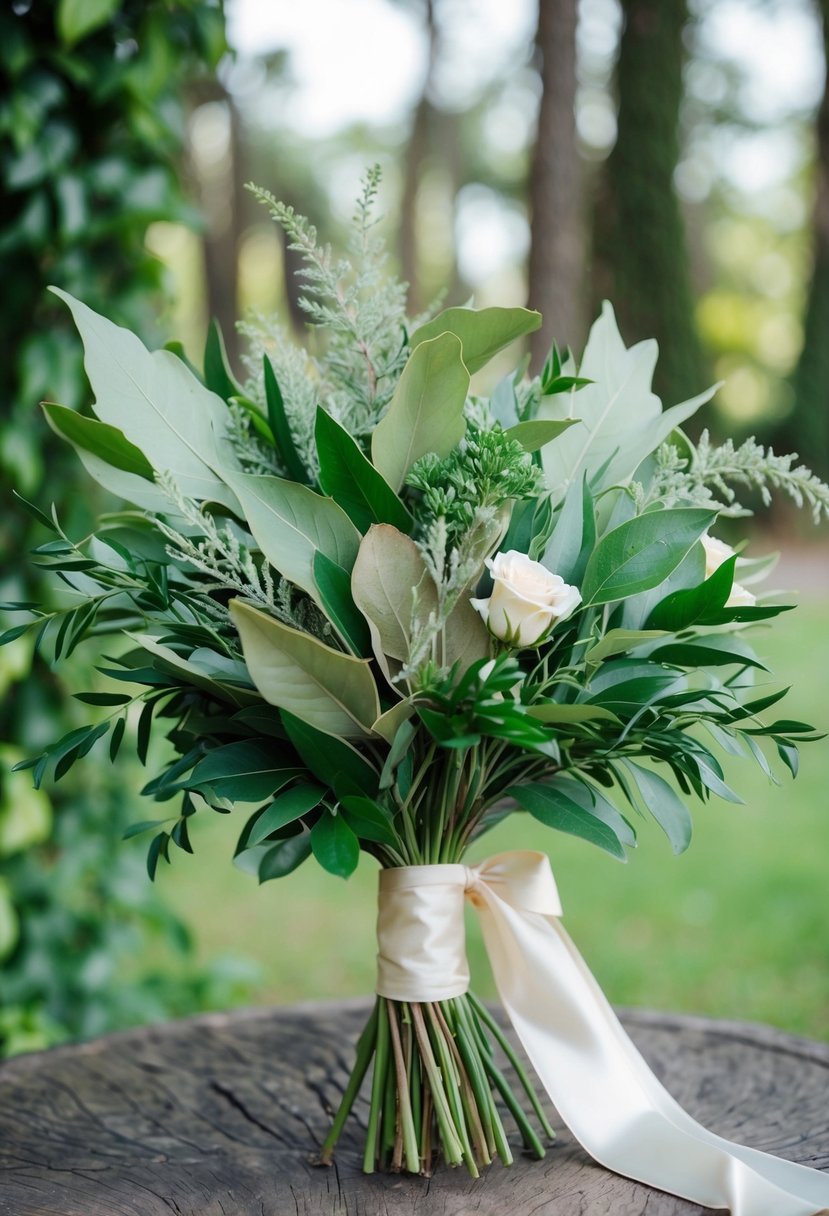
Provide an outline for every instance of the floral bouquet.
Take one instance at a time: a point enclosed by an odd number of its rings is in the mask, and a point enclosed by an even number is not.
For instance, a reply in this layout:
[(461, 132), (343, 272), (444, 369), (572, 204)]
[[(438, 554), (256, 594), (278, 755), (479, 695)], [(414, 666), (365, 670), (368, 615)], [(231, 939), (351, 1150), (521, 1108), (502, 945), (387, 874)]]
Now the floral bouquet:
[[(245, 814), (234, 862), (264, 882), (288, 874), (312, 857), (335, 876), (348, 877), (363, 850), (380, 864), (378, 995), (321, 1159), (327, 1162), (363, 1080), (371, 1076), (364, 1167), (430, 1173), (437, 1155), (476, 1174), (494, 1158), (513, 1160), (505, 1120), (514, 1121), (526, 1147), (540, 1158), (551, 1132), (531, 1071), (590, 1153), (614, 1170), (712, 1206), (740, 1205), (739, 1195), (762, 1196), (763, 1211), (806, 1213), (829, 1203), (829, 1185), (815, 1172), (724, 1142), (692, 1121), (664, 1091), (633, 1047), (559, 923), (561, 910), (546, 855), (508, 852), (474, 867), (463, 863), (468, 846), (506, 816), (520, 811), (625, 860), (641, 816), (653, 816), (676, 854), (688, 847), (692, 822), (684, 796), (734, 800), (715, 751), (747, 755), (770, 774), (770, 753), (795, 774), (798, 742), (816, 738), (811, 726), (767, 714), (784, 694), (756, 686), (764, 667), (747, 639), (751, 627), (788, 609), (753, 592), (771, 561), (745, 557), (710, 535), (719, 516), (745, 515), (737, 490), (784, 491), (819, 515), (829, 512), (829, 490), (806, 469), (755, 444), (692, 444), (680, 428), (715, 390), (664, 411), (651, 389), (656, 344), (623, 345), (609, 304), (593, 326), (581, 362), (553, 347), (540, 375), (528, 376), (524, 360), (485, 396), (470, 387), (472, 375), (541, 323), (539, 314), (519, 308), (455, 308), (409, 321), (404, 286), (387, 277), (372, 214), (378, 175), (370, 173), (359, 203), (349, 258), (337, 258), (294, 211), (258, 190), (301, 257), (312, 341), (301, 350), (269, 319), (248, 321), (247, 380), (235, 382), (214, 327), (200, 373), (175, 345), (150, 353), (137, 338), (61, 291), (83, 339), (96, 413), (43, 404), (50, 426), (73, 445), (90, 476), (132, 508), (104, 515), (94, 535), (74, 541), (52, 515), (31, 508), (54, 534), (35, 559), (61, 577), (67, 600), (57, 612), (19, 603), (4, 606), (32, 616), (3, 637), (37, 627), (39, 643), (57, 661), (86, 638), (111, 639), (99, 670), (117, 689), (76, 694), (109, 715), (63, 737), (30, 762), (36, 783), (61, 776), (107, 734), (113, 761), (134, 718), (141, 760), (154, 729), (169, 739), (171, 758), (142, 791), (168, 814), (134, 825), (129, 834), (150, 831), (149, 875), (174, 846), (190, 852), (192, 816), (207, 810)], [(500, 994), (532, 1066), (529, 1072), (469, 984), (462, 929), (465, 898), (477, 908)]]

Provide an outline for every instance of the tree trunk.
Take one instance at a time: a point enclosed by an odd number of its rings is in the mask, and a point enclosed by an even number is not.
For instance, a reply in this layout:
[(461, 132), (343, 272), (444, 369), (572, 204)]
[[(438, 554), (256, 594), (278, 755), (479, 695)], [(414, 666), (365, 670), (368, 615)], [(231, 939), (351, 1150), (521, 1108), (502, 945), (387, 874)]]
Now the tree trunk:
[(683, 219), (672, 179), (679, 155), (679, 117), (682, 98), (683, 34), (688, 18), (687, 0), (622, 0), (624, 20), (617, 71), (619, 105), (617, 140), (600, 176), (594, 223), (593, 308), (605, 297), (614, 302), (623, 334), (628, 342), (655, 336), (660, 352), (655, 381), (656, 389), (669, 405), (698, 393), (706, 378), (693, 312), (693, 295)]
[(422, 90), (415, 110), (405, 155), (403, 188), (400, 213), (399, 244), (402, 277), (409, 285), (409, 314), (415, 316), (425, 305), (421, 288), (417, 228), (418, 206), (418, 191), (423, 171), (431, 150), (432, 119), (434, 112), (429, 96), (437, 50), (437, 30), (435, 22), (433, 0), (424, 0), (424, 21), (428, 44), (428, 55)]
[(815, 471), (824, 478), (829, 476), (829, 332), (829, 0), (816, 0), (816, 15), (821, 23), (827, 73), (823, 96), (816, 118), (816, 156), (813, 219), (813, 261), (804, 320), (804, 341), (793, 379), (795, 401), (794, 410), (780, 431), (786, 444), (796, 449)]
[(533, 364), (540, 367), (554, 339), (561, 346), (580, 343), (582, 336), (582, 291), (585, 249), (581, 210), (581, 171), (577, 147), (575, 121), (577, 0), (539, 0), (536, 46), (541, 60), (542, 92), (530, 186), (531, 234), (528, 294), (529, 306), (542, 312), (543, 323), (532, 339)]
[(200, 207), (205, 217), (202, 245), (207, 293), (208, 320), (217, 319), (222, 332), (230, 365), (239, 374), (239, 339), (236, 327), (238, 316), (238, 263), (242, 208), (241, 119), (233, 98), (217, 80), (199, 81), (190, 94), (195, 105), (217, 103), (225, 109), (227, 120), (227, 153), (220, 159), (200, 158), (198, 148), (191, 147), (189, 160)]

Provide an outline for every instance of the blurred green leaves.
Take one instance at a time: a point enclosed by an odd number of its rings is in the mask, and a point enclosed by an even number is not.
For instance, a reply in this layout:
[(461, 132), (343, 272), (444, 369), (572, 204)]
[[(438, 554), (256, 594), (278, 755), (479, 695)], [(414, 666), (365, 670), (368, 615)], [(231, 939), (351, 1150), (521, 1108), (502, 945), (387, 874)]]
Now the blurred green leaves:
[[(71, 522), (82, 527), (97, 504), (72, 489), (81, 469), (67, 447), (53, 436), (38, 406), (43, 399), (63, 402), (51, 415), (79, 444), (111, 442), (113, 436), (76, 411), (89, 397), (81, 356), (68, 314), (45, 290), (50, 281), (106, 308), (150, 338), (164, 267), (145, 248), (146, 227), (156, 220), (197, 222), (178, 185), (186, 86), (193, 77), (214, 69), (226, 48), (221, 0), (55, 0), (48, 4), (4, 5), (0, 11), (0, 253), (5, 275), (0, 313), (6, 358), (0, 362), (0, 485), (17, 487), (24, 497), (54, 500)], [(45, 660), (33, 660), (31, 632), (4, 647), (0, 669), (0, 735), (11, 742), (0, 754), (0, 955), (4, 967), (0, 1005), (0, 1054), (44, 1047), (63, 1038), (88, 1035), (242, 993), (246, 979), (239, 969), (219, 982), (183, 962), (189, 943), (181, 924), (148, 898), (143, 859), (119, 846), (130, 816), (122, 791), (109, 776), (87, 774), (81, 784), (71, 772), (50, 795), (33, 789), (31, 771), (11, 771), (23, 756), (41, 748), (48, 735), (70, 737), (83, 726), (88, 711), (62, 701)], [(41, 573), (21, 555), (47, 539), (39, 522), (15, 507), (0, 518), (1, 593), (4, 601), (46, 600)], [(20, 619), (1, 612), (0, 634)], [(125, 725), (118, 717), (111, 741), (120, 745)], [(75, 623), (64, 632), (63, 647), (73, 646)], [(133, 964), (138, 952), (149, 960), (140, 973)]]

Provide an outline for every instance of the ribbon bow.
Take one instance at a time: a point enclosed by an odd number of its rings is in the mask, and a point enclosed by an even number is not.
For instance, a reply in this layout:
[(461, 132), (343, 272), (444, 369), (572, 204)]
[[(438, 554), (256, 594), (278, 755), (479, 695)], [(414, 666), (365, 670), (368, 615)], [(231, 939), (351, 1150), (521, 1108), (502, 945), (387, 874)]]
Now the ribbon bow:
[(626, 1032), (558, 919), (562, 908), (548, 858), (539, 852), (517, 851), (498, 854), (474, 866), (447, 864), (392, 868), (381, 871), (378, 923), (378, 994), (408, 1003), (438, 1001), (462, 994), (470, 985), (462, 915), (465, 898), (476, 907), (498, 992), (514, 1028), (546, 1092), (575, 1137), (599, 1163), (620, 1174), (710, 1208), (728, 1208), (734, 1216), (818, 1216), (829, 1211), (829, 1178), (820, 1172), (729, 1141), (705, 1129), (681, 1108), (651, 1071)]

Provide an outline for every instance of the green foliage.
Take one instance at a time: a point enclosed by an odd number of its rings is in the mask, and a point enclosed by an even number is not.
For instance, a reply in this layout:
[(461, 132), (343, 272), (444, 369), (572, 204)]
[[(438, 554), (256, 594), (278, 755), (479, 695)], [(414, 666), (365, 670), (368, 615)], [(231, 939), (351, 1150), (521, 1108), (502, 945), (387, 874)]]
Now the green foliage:
[[(736, 628), (783, 612), (786, 606), (733, 599), (734, 560), (705, 581), (702, 541), (718, 510), (662, 494), (656, 451), (711, 392), (664, 412), (650, 387), (656, 352), (653, 342), (625, 348), (608, 306), (594, 326), (581, 365), (554, 350), (540, 378), (507, 377), (488, 401), (469, 397), (469, 371), (536, 320), (509, 310), (448, 310), (408, 342), (401, 325), (403, 356), (371, 385), (361, 292), (376, 270), (376, 249), (355, 269), (318, 247), (311, 226), (277, 204), (273, 210), (307, 257), (310, 313), (321, 333), (317, 354), (264, 361), (264, 378), (238, 392), (215, 333), (208, 341), (203, 378), (167, 350), (150, 355), (140, 343), (73, 300), (102, 419), (151, 460), (155, 482), (133, 474), (131, 494), (159, 494), (165, 506), (109, 519), (86, 542), (74, 543), (56, 521), (36, 559), (63, 577), (77, 595), (64, 611), (29, 610), (46, 649), (59, 656), (93, 632), (125, 636), (133, 647), (100, 671), (117, 682), (138, 685), (137, 757), (147, 762), (151, 737), (163, 728), (178, 757), (149, 779), (143, 792), (160, 804), (181, 797), (177, 813), (136, 826), (152, 832), (147, 869), (191, 849), (190, 821), (205, 806), (224, 814), (241, 801), (253, 806), (236, 848), (235, 864), (263, 882), (292, 872), (312, 855), (328, 872), (348, 877), (362, 849), (388, 865), (452, 861), (506, 813), (500, 805), (509, 796), (544, 823), (624, 857), (637, 838), (619, 804), (650, 814), (678, 853), (691, 839), (687, 796), (739, 801), (707, 739), (771, 769), (760, 739), (793, 771), (798, 742), (816, 737), (803, 722), (759, 718), (776, 698), (754, 692), (763, 664)], [(85, 699), (110, 711), (104, 720), (80, 724), (30, 760), (37, 783), (62, 776), (106, 735), (119, 751), (128, 705), (120, 692)], [(94, 452), (109, 476), (129, 451), (110, 432)], [(370, 176), (357, 229), (363, 236), (376, 181)], [(500, 628), (485, 605), (506, 596)]]
[[(76, 467), (39, 414), (39, 399), (65, 403), (47, 406), (49, 425), (72, 441), (92, 475), (107, 470), (117, 493), (123, 478), (138, 480), (155, 503), (160, 503), (147, 462), (117, 431), (75, 411), (87, 393), (79, 348), (65, 312), (45, 290), (49, 281), (109, 308), (131, 325), (148, 331), (162, 281), (162, 265), (145, 249), (144, 234), (154, 220), (190, 221), (196, 217), (179, 190), (178, 165), (183, 127), (180, 93), (191, 75), (215, 66), (224, 49), (222, 4), (208, 0), (138, 3), (134, 0), (57, 0), (44, 4), (5, 6), (0, 16), (0, 247), (6, 278), (0, 309), (7, 356), (0, 366), (0, 481), (34, 497), (48, 474), (48, 493), (82, 534), (98, 504), (87, 493), (72, 493)], [(192, 1007), (193, 1001), (223, 999), (210, 991), (211, 979), (186, 966), (183, 929), (148, 902), (135, 865), (117, 844), (127, 814), (125, 782), (94, 785), (63, 776), (60, 787), (31, 801), (21, 797), (21, 781), (31, 791), (31, 773), (10, 771), (15, 762), (56, 736), (70, 739), (53, 761), (64, 772), (81, 756), (98, 724), (87, 725), (59, 696), (48, 662), (32, 653), (32, 633), (12, 626), (17, 635), (0, 658), (0, 732), (20, 750), (3, 756), (0, 790), (6, 845), (0, 844), (0, 887), (6, 927), (4, 979), (0, 1001), (0, 1052), (23, 1050)], [(27, 534), (18, 511), (5, 511), (0, 530), (0, 562), (4, 570), (3, 593), (8, 601), (54, 603), (53, 576), (25, 563), (22, 555), (55, 523), (35, 511)], [(106, 598), (63, 611), (49, 644), (65, 660), (105, 610)], [(132, 962), (139, 949), (157, 954), (151, 974), (137, 975)], [(86, 558), (63, 549), (68, 578), (80, 578)], [(116, 716), (111, 748), (116, 754), (124, 734), (124, 718)], [(163, 957), (175, 942), (177, 979), (171, 979)], [(84, 662), (72, 657), (77, 679), (83, 681)], [(60, 552), (41, 552), (47, 567)], [(32, 831), (22, 831), (24, 806)]]
[[(369, 170), (357, 205), (348, 257), (336, 257), (329, 246), (319, 246), (315, 227), (266, 191), (252, 185), (248, 188), (266, 205), (289, 239), (291, 249), (301, 254), (304, 263), (299, 273), (306, 291), (298, 303), (314, 325), (323, 329), (328, 340), (324, 353), (312, 362), (320, 380), (319, 389), (326, 410), (358, 439), (368, 436), (388, 403), (406, 358), (406, 287), (386, 275), (386, 253), (382, 239), (375, 234), (374, 210), (380, 174), (377, 168)], [(296, 360), (289, 360), (287, 369), (280, 352), (285, 344), (268, 325), (258, 333), (270, 356), (283, 393), (288, 417), (308, 435), (313, 429), (315, 408), (301, 383), (296, 392)]]
[[(541, 482), (541, 470), (531, 459), (522, 443), (497, 425), (485, 431), (469, 423), (463, 440), (442, 460), (434, 451), (416, 461), (407, 478), (407, 483), (423, 495), (416, 508), (419, 521), (445, 520), (450, 544), (454, 544), (473, 527), (478, 511), (490, 508), (498, 509), (510, 502), (537, 497)], [(536, 424), (528, 422), (518, 426), (530, 427)]]
[(829, 515), (829, 487), (803, 464), (793, 467), (797, 458), (794, 454), (778, 455), (749, 438), (738, 447), (729, 439), (717, 446), (712, 445), (706, 429), (688, 457), (671, 444), (662, 445), (655, 453), (655, 471), (648, 490), (633, 486), (640, 508), (657, 499), (671, 505), (682, 500), (711, 506), (727, 517), (751, 514), (739, 501), (732, 483), (760, 494), (765, 506), (771, 503), (771, 489), (788, 494), (798, 507), (809, 506), (816, 524)]

